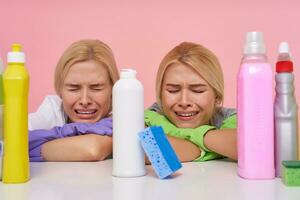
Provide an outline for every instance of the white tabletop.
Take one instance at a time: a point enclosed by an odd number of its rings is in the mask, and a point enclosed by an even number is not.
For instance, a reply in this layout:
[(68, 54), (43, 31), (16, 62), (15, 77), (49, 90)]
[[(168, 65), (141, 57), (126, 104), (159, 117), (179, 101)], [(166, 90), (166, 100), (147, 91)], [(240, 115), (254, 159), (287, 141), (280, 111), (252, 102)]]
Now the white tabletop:
[(183, 164), (183, 168), (178, 171), (173, 177), (165, 180), (161, 180), (157, 178), (151, 166), (147, 166), (148, 173), (145, 177), (131, 178), (117, 178), (111, 176), (112, 166), (112, 160), (97, 162), (53, 162), (31, 163), (31, 179), (28, 183), (22, 184), (6, 184), (0, 183), (0, 200), (55, 200), (74, 200), (78, 199), (83, 200), (107, 200), (111, 199), (118, 200), (152, 200), (156, 199), (163, 200), (175, 200), (180, 199), (189, 200), (198, 199), (196, 200), (216, 199), (227, 200), (244, 199), (255, 200), (259, 199), (268, 200), (278, 199), (287, 200), (300, 199), (300, 187), (286, 187), (279, 178), (272, 180), (255, 181), (251, 180), (245, 180), (239, 177), (236, 172), (237, 163), (224, 160), (210, 161), (197, 163), (193, 162)]

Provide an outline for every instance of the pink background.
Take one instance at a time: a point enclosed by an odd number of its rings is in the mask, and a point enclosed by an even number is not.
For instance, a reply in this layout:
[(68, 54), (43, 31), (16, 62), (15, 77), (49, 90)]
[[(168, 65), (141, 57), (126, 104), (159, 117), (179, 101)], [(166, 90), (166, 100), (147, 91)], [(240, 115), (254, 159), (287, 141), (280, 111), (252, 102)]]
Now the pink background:
[(113, 49), (119, 68), (130, 67), (137, 69), (139, 78), (145, 86), (145, 106), (150, 105), (155, 99), (154, 85), (156, 72), (161, 59), (169, 50), (182, 41), (190, 41), (203, 44), (216, 53), (220, 60), (224, 70), (225, 80), (225, 105), (235, 107), (236, 101), (236, 76), (240, 61), (245, 34), (248, 31), (260, 31), (264, 33), (268, 56), (272, 65), (276, 60), (278, 42), (285, 40), (289, 42), (294, 57), (296, 81), (296, 95), (299, 100), (300, 72), (298, 68), (300, 61), (300, 0), (265, 0), (239, 1), (229, 0), (225, 1), (209, 0), (180, 1), (170, 0), (153, 2), (133, 0), (117, 1), (87, 0), (79, 2), (72, 0), (28, 1), (1, 0), (0, 7), (0, 55), (4, 61), (12, 43), (17, 42), (23, 44), (27, 57), (26, 65), (30, 73), (31, 79), (29, 103), (29, 112), (34, 111), (41, 102), (45, 95), (54, 93), (53, 84), (53, 75), (55, 66), (64, 49), (74, 41), (85, 38), (96, 38), (105, 42)]

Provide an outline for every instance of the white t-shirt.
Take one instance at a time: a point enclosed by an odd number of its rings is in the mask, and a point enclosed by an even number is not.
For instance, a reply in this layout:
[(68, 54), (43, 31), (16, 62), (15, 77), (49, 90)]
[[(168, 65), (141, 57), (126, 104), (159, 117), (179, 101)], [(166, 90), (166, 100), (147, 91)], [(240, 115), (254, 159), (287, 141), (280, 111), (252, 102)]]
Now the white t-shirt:
[(62, 101), (59, 96), (55, 95), (47, 95), (44, 100), (36, 112), (32, 113), (29, 114), (28, 123), (28, 129), (30, 130), (43, 129), (50, 129), (56, 126), (60, 126), (64, 125), (67, 121), (67, 117), (64, 112), (63, 109), (62, 105)]

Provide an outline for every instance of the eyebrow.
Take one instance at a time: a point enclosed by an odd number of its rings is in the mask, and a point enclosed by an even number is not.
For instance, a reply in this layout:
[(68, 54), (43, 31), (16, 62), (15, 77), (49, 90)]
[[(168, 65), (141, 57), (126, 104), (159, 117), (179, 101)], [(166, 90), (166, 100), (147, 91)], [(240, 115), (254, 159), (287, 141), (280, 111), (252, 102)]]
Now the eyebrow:
[[(88, 85), (95, 86), (103, 86), (106, 84), (104, 83), (93, 83)], [(73, 83), (66, 83), (63, 85), (68, 86), (77, 86), (81, 84)]]
[(71, 83), (68, 83), (64, 84), (65, 86), (70, 87), (78, 87), (79, 85), (80, 84)]
[(180, 85), (178, 84), (167, 83), (166, 86), (175, 87), (180, 87)]
[(96, 83), (94, 84), (90, 84), (90, 86), (95, 87), (102, 87), (106, 85), (103, 83)]
[(206, 87), (207, 85), (208, 84), (204, 84), (200, 83), (202, 84), (194, 84), (188, 85), (191, 87)]
[[(198, 83), (196, 84), (190, 84), (189, 87), (206, 87), (207, 85), (208, 84)], [(167, 83), (166, 86), (175, 87), (180, 87), (180, 84)]]

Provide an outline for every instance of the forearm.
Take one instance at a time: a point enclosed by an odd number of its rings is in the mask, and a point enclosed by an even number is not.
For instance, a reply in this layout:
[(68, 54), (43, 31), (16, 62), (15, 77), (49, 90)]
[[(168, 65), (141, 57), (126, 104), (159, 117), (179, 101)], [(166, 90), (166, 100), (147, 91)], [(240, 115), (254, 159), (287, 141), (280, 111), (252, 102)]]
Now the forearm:
[(204, 138), (204, 143), (205, 147), (212, 151), (227, 157), (237, 160), (237, 133), (236, 129), (223, 129), (221, 130), (211, 130), (207, 132)]
[(47, 142), (42, 145), (41, 152), (43, 159), (47, 161), (97, 161), (102, 160), (112, 153), (112, 138), (108, 136), (103, 136), (92, 134), (86, 134), (88, 135), (83, 135), (64, 138), (54, 140)]
[[(59, 154), (55, 148), (57, 145), (60, 151), (67, 151), (66, 155), (69, 155), (68, 152), (72, 148), (73, 142), (75, 150), (80, 149), (78, 150), (84, 149), (83, 153), (87, 151), (92, 156), (100, 156), (94, 159), (102, 159), (102, 152), (106, 152), (106, 148), (102, 149), (101, 154), (98, 154), (98, 150), (93, 150), (98, 146), (105, 147), (105, 145), (110, 143), (104, 142), (108, 139), (103, 139), (99, 141), (94, 138), (107, 138), (102, 136), (112, 136), (112, 122), (111, 118), (105, 118), (94, 124), (80, 123), (73, 123), (65, 124), (61, 127), (57, 126), (49, 130), (43, 129), (33, 130), (29, 132), (29, 153), (31, 161), (44, 161), (49, 155), (51, 160), (53, 155), (55, 159), (65, 155), (65, 154)], [(89, 144), (82, 141), (76, 137), (71, 139), (66, 138), (77, 136), (80, 138), (92, 138), (96, 141), (94, 146), (85, 146)], [(67, 156), (66, 160), (72, 160), (83, 159), (77, 157), (73, 158), (73, 157), (70, 158)], [(83, 137), (82, 135), (90, 134), (91, 133), (95, 134), (94, 136)], [(44, 151), (44, 155), (41, 154), (41, 149), (43, 145)], [(95, 137), (95, 135), (98, 135), (102, 137)], [(66, 144), (66, 149), (62, 146)], [(84, 159), (88, 158), (88, 156), (84, 156)], [(90, 161), (94, 158), (89, 158)], [(65, 161), (65, 158), (61, 159)], [(71, 155), (73, 155), (72, 152), (71, 150)], [(87, 150), (91, 150), (90, 152)], [(78, 152), (81, 153), (82, 151)]]
[(169, 141), (176, 153), (178, 157), (181, 162), (187, 162), (192, 161), (200, 156), (201, 152), (199, 148), (193, 143), (187, 140), (182, 139), (170, 136), (167, 136)]

